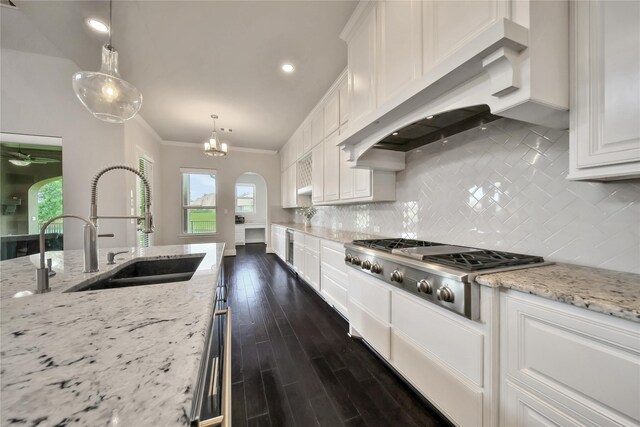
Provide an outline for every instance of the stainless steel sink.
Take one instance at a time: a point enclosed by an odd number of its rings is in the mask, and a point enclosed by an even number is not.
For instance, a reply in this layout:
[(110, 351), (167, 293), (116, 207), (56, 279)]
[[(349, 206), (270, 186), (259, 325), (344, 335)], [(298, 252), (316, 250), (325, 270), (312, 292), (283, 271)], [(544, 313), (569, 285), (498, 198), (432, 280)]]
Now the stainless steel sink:
[(167, 283), (185, 281), (190, 280), (204, 257), (204, 253), (193, 256), (187, 256), (176, 258), (152, 260), (141, 260), (133, 262), (113, 271), (109, 276), (96, 279), (90, 279), (75, 286), (65, 292), (74, 292), (98, 290)]

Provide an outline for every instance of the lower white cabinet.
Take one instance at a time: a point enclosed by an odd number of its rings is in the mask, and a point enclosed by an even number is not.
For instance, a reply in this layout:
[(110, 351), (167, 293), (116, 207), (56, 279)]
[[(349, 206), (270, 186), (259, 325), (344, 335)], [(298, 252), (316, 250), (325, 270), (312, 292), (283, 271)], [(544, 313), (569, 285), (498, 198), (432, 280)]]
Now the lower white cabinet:
[(245, 245), (245, 226), (240, 224), (236, 224), (235, 227), (235, 244), (236, 246), (240, 246)]
[(547, 420), (540, 425), (570, 425), (567, 419), (576, 420), (574, 424), (609, 425), (640, 425), (640, 329), (635, 323), (513, 291), (506, 291), (501, 294), (501, 383), (504, 390), (502, 405), (504, 426), (528, 426), (531, 419)]
[(348, 318), (348, 290), (347, 292), (348, 282), (344, 259), (345, 253), (343, 245), (335, 242), (325, 240), (321, 240), (320, 245), (321, 271), (321, 294), (327, 302), (346, 318)]
[(316, 291), (320, 292), (320, 265), (319, 242), (320, 239), (307, 235), (304, 236), (305, 241), (304, 256), (304, 268), (302, 276), (307, 283), (313, 287)]
[(286, 230), (284, 227), (277, 225), (271, 225), (271, 249), (278, 257), (284, 261), (286, 260), (286, 254), (285, 250), (286, 240)]
[(294, 232), (294, 244), (293, 265), (294, 269), (300, 276), (304, 276), (305, 264), (305, 252), (304, 239), (305, 235), (302, 233)]

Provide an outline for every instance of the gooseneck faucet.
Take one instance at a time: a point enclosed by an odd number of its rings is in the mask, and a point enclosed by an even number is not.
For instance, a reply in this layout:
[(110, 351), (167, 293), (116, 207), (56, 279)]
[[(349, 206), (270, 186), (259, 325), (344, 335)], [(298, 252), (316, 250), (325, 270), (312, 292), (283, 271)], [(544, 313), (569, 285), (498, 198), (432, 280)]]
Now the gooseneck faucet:
[[(139, 171), (132, 167), (124, 165), (113, 165), (105, 168), (97, 173), (93, 178), (91, 184), (91, 195), (90, 220), (93, 225), (97, 227), (99, 218), (110, 219), (135, 219), (138, 225), (144, 224), (138, 229), (147, 234), (152, 233), (154, 229), (151, 211), (151, 191), (149, 183), (146, 177)], [(98, 211), (97, 202), (98, 198), (97, 189), (99, 179), (106, 173), (113, 170), (125, 170), (133, 173), (141, 179), (144, 186), (145, 196), (145, 211), (143, 216), (99, 216)]]
[(42, 225), (39, 236), (40, 264), (36, 271), (36, 293), (40, 294), (45, 293), (50, 291), (49, 282), (49, 269), (45, 264), (45, 233), (47, 228), (53, 221), (64, 218), (74, 218), (85, 222), (84, 259), (84, 272), (92, 272), (97, 271), (98, 261), (98, 253), (96, 240), (91, 241), (87, 239), (87, 228), (93, 232), (92, 235), (97, 235), (96, 227), (88, 220), (79, 216), (68, 214), (63, 214), (52, 218)]

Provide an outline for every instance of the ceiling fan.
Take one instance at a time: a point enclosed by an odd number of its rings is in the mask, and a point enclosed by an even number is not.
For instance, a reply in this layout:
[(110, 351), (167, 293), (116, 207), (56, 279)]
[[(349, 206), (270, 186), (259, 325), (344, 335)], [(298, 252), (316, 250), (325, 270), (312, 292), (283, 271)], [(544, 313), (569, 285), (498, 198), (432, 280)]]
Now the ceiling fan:
[(22, 153), (20, 147), (17, 152), (4, 152), (0, 153), (0, 156), (8, 159), (8, 161), (14, 165), (23, 167), (32, 164), (43, 164), (60, 162), (60, 160), (51, 158), (42, 157), (34, 156), (27, 154)]

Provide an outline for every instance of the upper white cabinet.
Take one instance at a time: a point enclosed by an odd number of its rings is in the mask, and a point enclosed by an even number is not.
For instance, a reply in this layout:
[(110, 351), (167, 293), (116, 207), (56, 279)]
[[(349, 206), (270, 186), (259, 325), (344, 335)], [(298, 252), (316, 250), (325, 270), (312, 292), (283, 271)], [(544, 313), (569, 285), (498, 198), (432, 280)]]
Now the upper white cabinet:
[(340, 148), (336, 146), (337, 131), (324, 141), (324, 202), (332, 202), (340, 199), (340, 177), (339, 173), (340, 165)]
[(362, 9), (362, 17), (346, 37), (348, 48), (348, 77), (350, 92), (350, 118), (352, 122), (357, 120), (374, 109), (376, 105), (376, 61), (377, 39), (377, 2), (368, 2), (367, 7)]
[(354, 178), (353, 174), (355, 170), (348, 165), (346, 152), (340, 150), (340, 198), (345, 201), (354, 197)]
[(572, 91), (570, 145), (570, 179), (583, 179), (604, 180), (640, 177), (640, 38), (638, 34), (640, 26), (640, 2), (634, 1), (571, 1)]
[(422, 71), (422, 12), (423, 2), (419, 0), (406, 0), (404, 1), (388, 1), (379, 3), (379, 35), (380, 41), (378, 73), (378, 105), (382, 103), (400, 90), (408, 83), (421, 75)]
[(311, 137), (311, 123), (310, 121), (306, 121), (301, 130), (302, 135), (303, 155), (310, 152), (312, 147), (313, 147)]
[(324, 132), (324, 109), (321, 107), (315, 110), (312, 114), (311, 119), (311, 142), (313, 147), (323, 141), (325, 135)]
[(348, 121), (349, 119), (349, 91), (348, 80), (346, 76), (340, 79), (339, 89), (339, 110), (340, 124), (342, 128)]
[(312, 149), (312, 203), (317, 204), (323, 202), (324, 198), (324, 145), (318, 145)]
[(324, 135), (328, 136), (339, 129), (340, 123), (340, 112), (339, 110), (340, 106), (339, 91), (337, 90), (331, 93), (324, 107)]

